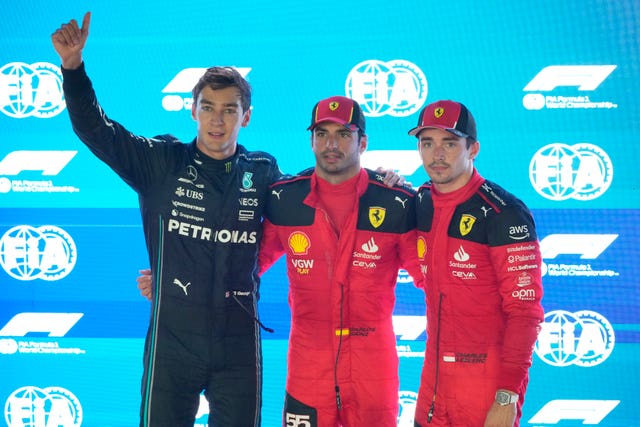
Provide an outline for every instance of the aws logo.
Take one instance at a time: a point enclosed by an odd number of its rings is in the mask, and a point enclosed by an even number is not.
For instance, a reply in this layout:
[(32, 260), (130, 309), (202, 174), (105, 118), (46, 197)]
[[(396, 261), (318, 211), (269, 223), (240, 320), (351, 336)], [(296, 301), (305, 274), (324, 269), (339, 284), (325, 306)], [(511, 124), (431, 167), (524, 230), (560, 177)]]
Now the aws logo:
[(509, 227), (509, 238), (513, 240), (523, 240), (529, 238), (531, 235), (528, 229), (528, 225), (525, 224), (521, 225), (513, 226)]

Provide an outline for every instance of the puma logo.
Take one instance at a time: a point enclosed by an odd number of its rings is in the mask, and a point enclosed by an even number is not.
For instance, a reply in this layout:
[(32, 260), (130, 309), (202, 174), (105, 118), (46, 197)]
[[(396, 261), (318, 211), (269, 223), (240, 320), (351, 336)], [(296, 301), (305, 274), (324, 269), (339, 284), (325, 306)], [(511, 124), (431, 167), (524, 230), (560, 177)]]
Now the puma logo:
[(182, 284), (179, 279), (174, 279), (172, 283), (177, 285), (184, 291), (185, 295), (188, 295), (187, 291), (187, 287), (191, 285), (191, 283)]
[(271, 194), (275, 195), (278, 199), (279, 201), (280, 199), (280, 193), (284, 190), (282, 189), (278, 191), (274, 190), (272, 190)]
[(400, 196), (395, 196), (395, 199), (393, 200), (397, 201), (402, 204), (403, 208), (406, 208), (405, 202), (406, 203), (408, 199), (406, 197), (404, 200), (399, 197)]

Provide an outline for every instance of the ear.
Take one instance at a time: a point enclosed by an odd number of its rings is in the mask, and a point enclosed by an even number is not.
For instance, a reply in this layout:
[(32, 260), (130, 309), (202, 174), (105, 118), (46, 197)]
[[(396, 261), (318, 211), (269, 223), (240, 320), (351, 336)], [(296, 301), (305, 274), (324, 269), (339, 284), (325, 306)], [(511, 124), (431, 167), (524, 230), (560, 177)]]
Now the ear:
[(197, 100), (194, 100), (191, 107), (191, 116), (194, 121), (197, 121), (197, 117), (196, 113), (197, 107)]
[(252, 110), (251, 106), (244, 114), (241, 126), (244, 127), (248, 126), (248, 125), (250, 121)]
[(473, 160), (476, 158), (479, 153), (480, 149), (480, 145), (479, 141), (475, 141), (469, 148), (470, 154), (470, 159)]
[(368, 139), (367, 135), (363, 135), (360, 139), (359, 144), (359, 151), (361, 155), (366, 149), (368, 144)]

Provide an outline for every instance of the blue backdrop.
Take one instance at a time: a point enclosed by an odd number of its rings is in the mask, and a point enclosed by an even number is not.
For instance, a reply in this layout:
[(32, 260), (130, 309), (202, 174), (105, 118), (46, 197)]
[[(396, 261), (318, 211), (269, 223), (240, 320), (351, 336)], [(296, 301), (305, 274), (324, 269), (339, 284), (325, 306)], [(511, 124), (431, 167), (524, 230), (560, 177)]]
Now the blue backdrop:
[[(321, 98), (338, 94), (357, 98), (366, 113), (370, 145), (364, 159), (365, 165), (393, 167), (417, 186), (426, 180), (413, 138), (407, 135), (425, 104), (446, 97), (464, 102), (475, 115), (482, 149), (476, 165), (482, 174), (520, 196), (535, 214), (543, 251), (546, 320), (535, 349), (522, 426), (637, 425), (638, 358), (640, 346), (639, 187), (640, 90), (639, 3), (635, 0), (439, 2), (429, 0), (392, 3), (376, 0), (311, 4), (296, 1), (216, 3), (200, 1), (181, 2), (81, 1), (52, 3), (40, 0), (2, 3), (0, 11), (0, 293), (0, 422), (12, 427), (137, 426), (143, 340), (149, 317), (149, 303), (139, 295), (134, 279), (147, 262), (135, 193), (83, 146), (71, 130), (62, 94), (58, 59), (50, 43), (50, 34), (62, 23), (92, 10), (91, 34), (83, 57), (105, 112), (139, 135), (171, 133), (188, 142), (194, 137), (190, 91), (203, 68), (213, 65), (235, 65), (254, 87), (252, 124), (241, 132), (240, 143), (276, 155), (284, 171), (293, 173), (313, 164), (307, 128), (312, 105)], [(283, 262), (278, 262), (262, 279), (261, 317), (276, 333), (264, 335), (265, 377), (263, 425), (278, 426), (283, 398), (288, 328), (287, 284)], [(426, 336), (423, 295), (400, 271), (394, 323), (398, 339), (401, 381), (399, 426), (411, 427)], [(207, 425), (205, 405), (195, 425)]]

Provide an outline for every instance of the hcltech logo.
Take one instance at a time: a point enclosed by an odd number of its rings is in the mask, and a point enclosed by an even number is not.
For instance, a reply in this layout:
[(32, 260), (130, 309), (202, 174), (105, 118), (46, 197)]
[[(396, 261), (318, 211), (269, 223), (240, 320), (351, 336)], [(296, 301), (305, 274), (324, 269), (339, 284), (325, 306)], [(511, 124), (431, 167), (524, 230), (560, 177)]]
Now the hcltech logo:
[(386, 62), (378, 60), (366, 60), (353, 67), (347, 77), (345, 88), (346, 95), (355, 100), (361, 105), (364, 115), (372, 117), (378, 117), (386, 115), (397, 117), (406, 117), (418, 111), (427, 99), (428, 87), (427, 80), (423, 72), (414, 64), (405, 60), (394, 60)]
[(542, 197), (555, 201), (562, 201), (570, 199), (585, 201), (596, 199), (606, 192), (612, 183), (614, 169), (608, 154), (598, 146), (587, 143), (579, 143), (571, 146), (563, 143), (552, 143), (541, 148), (533, 155), (529, 167), (529, 174), (531, 183), (534, 188)]
[(523, 105), (527, 110), (556, 109), (607, 109), (618, 108), (617, 104), (607, 101), (592, 101), (588, 95), (569, 94), (561, 96), (544, 94), (544, 92), (550, 92), (562, 87), (575, 87), (578, 92), (595, 91), (617, 66), (613, 65), (553, 65), (543, 68), (523, 89), (527, 93), (523, 98)]
[(59, 114), (64, 110), (65, 104), (62, 89), (62, 76), (58, 66), (44, 62), (38, 62), (30, 65), (22, 62), (12, 62), (0, 67), (0, 111), (10, 117), (19, 119), (28, 117), (45, 118), (50, 118)]
[(25, 386), (13, 391), (6, 400), (4, 414), (7, 425), (11, 427), (80, 427), (83, 419), (83, 412), (81, 404), (75, 395), (68, 390), (61, 387), (50, 387), (40, 388), (33, 386)]
[(71, 236), (59, 227), (48, 225), (44, 225), (38, 228), (26, 225), (19, 225), (7, 230), (0, 239), (0, 264), (6, 273), (17, 280), (28, 281), (39, 279), (47, 281), (56, 281), (65, 277), (74, 269), (77, 258), (77, 248)]
[[(162, 89), (162, 93), (166, 94), (162, 100), (162, 107), (167, 111), (173, 111), (190, 110), (194, 100), (191, 95), (192, 90), (207, 68), (187, 68), (178, 72), (168, 84)], [(251, 68), (245, 68), (234, 67), (245, 79), (251, 70)]]
[(545, 319), (535, 346), (535, 352), (543, 361), (552, 366), (565, 367), (572, 365), (583, 367), (592, 367), (605, 361), (613, 351), (615, 340), (614, 331), (609, 321), (603, 316), (596, 312), (584, 310), (573, 313), (562, 310), (556, 310), (545, 314)]

